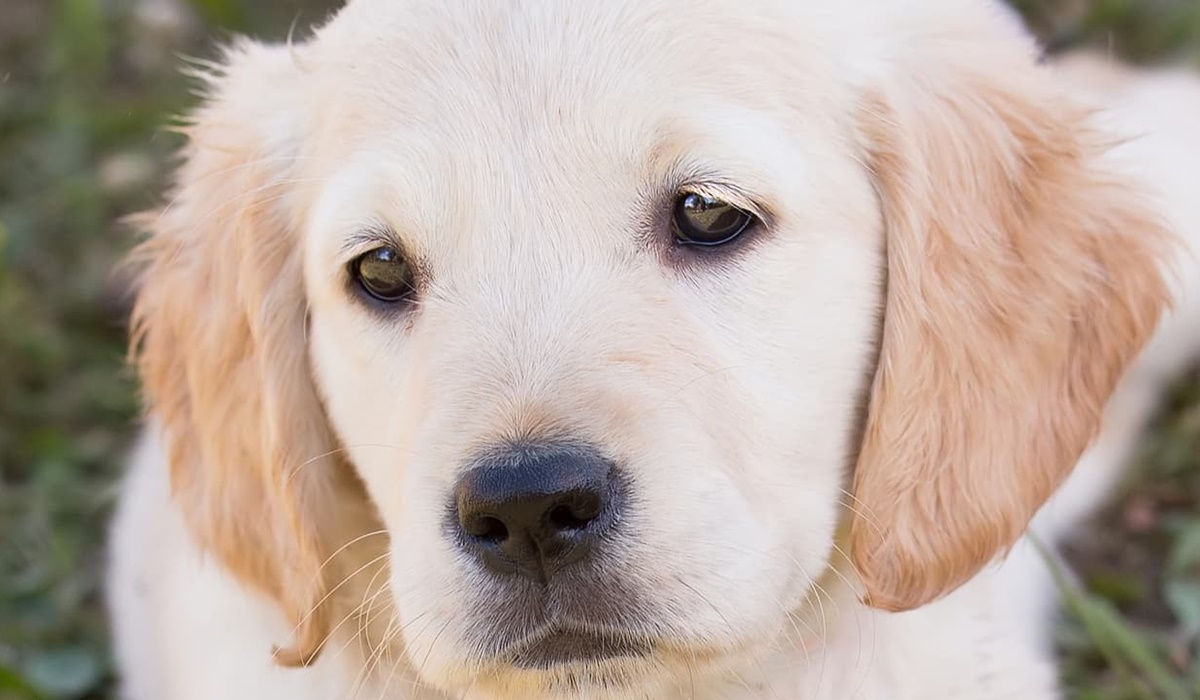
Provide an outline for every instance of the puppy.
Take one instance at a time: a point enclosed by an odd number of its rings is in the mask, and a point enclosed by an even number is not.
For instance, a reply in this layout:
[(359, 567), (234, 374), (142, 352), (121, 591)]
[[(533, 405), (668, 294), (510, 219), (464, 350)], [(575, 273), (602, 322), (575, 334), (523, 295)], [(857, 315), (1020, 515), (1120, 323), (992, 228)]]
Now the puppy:
[[(1196, 269), (1172, 231), (1200, 231), (1188, 182), (1198, 175), (1200, 91), (1190, 79), (1091, 79), (1106, 72), (1040, 67), (1033, 44), (988, 2), (961, 0), (684, 1), (354, 0), (303, 45), (235, 44), (209, 76), (169, 204), (146, 219), (134, 344), (150, 410), (113, 530), (110, 598), (127, 699), (560, 698), (1048, 699), (1058, 695), (1045, 635), (1054, 603), (1045, 568), (1023, 537), (1032, 519), (1048, 542), (1076, 522), (1105, 491), (1158, 386), (1196, 344)], [(1106, 428), (1072, 483), (1043, 509), (1105, 422)], [(1161, 326), (1143, 370), (1126, 370)]]

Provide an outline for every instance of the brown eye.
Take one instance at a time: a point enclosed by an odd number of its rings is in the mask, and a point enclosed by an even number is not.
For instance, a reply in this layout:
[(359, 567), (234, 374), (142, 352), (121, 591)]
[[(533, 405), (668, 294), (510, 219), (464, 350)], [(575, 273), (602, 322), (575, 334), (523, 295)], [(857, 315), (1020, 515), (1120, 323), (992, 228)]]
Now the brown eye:
[(411, 296), (414, 290), (414, 277), (412, 267), (398, 250), (390, 247), (382, 247), (370, 251), (355, 259), (351, 265), (351, 272), (362, 289), (373, 298), (388, 303), (398, 302)]
[(683, 193), (675, 202), (673, 213), (673, 227), (676, 238), (681, 244), (711, 247), (718, 246), (731, 242), (743, 233), (756, 220), (754, 216), (726, 202), (694, 193)]

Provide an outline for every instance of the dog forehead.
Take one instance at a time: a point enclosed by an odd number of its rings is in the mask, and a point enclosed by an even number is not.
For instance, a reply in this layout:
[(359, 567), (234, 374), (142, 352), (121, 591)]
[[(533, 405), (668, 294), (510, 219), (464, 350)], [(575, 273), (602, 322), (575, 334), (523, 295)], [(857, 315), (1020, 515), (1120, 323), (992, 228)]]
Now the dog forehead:
[[(676, 127), (692, 121), (692, 133), (722, 124), (697, 124), (697, 115), (729, 108), (771, 116), (802, 114), (809, 123), (844, 121), (856, 91), (842, 60), (847, 36), (836, 29), (846, 17), (819, 10), (827, 2), (788, 3), (765, 0), (749, 14), (731, 0), (609, 0), (605, 2), (498, 0), (356, 0), (321, 31), (302, 62), (313, 67), (313, 103), (322, 138), (313, 140), (334, 153), (390, 149), (395, 159), (428, 169), (430, 162), (454, 168), (456, 180), (504, 170), (557, 177), (582, 164), (595, 168), (610, 163), (621, 169), (608, 175), (628, 179), (630, 162), (641, 165), (660, 141), (687, 138)], [(538, 183), (526, 181), (519, 184), (523, 192), (536, 191)]]
[(314, 46), (318, 69), (324, 69), (326, 86), (362, 119), (438, 121), (457, 128), (503, 124), (509, 129), (551, 118), (565, 124), (576, 117), (648, 111), (683, 92), (702, 93), (750, 102), (768, 98), (790, 54), (809, 43), (794, 30), (783, 31), (767, 10), (745, 13), (729, 0), (609, 0), (605, 2), (501, 0), (355, 0), (319, 32)]
[(325, 155), (314, 162), (332, 162), (339, 172), (349, 163), (372, 163), (375, 174), (354, 177), (385, 193), (375, 200), (399, 200), (393, 225), (440, 247), (453, 243), (452, 238), (502, 221), (513, 230), (570, 230), (628, 221), (627, 205), (648, 196), (677, 157), (704, 136), (723, 141), (725, 152), (749, 150), (741, 142), (780, 130), (765, 129), (785, 102), (824, 92), (814, 89), (779, 89), (782, 82), (819, 79), (820, 71), (787, 57), (804, 55), (794, 32), (786, 32), (788, 49), (769, 46), (772, 30), (759, 13), (737, 13), (726, 0), (610, 2), (483, 0), (445, 2), (356, 0), (322, 30), (302, 63), (311, 66), (321, 97), (315, 103), (326, 136), (312, 140)]

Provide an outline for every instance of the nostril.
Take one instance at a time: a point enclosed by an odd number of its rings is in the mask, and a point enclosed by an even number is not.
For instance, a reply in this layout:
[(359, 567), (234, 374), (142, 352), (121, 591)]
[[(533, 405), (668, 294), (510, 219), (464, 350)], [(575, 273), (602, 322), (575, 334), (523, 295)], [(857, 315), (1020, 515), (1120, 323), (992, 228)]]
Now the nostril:
[(479, 516), (470, 520), (471, 522), (464, 529), (467, 534), (484, 542), (496, 544), (505, 542), (509, 535), (508, 527), (500, 519), (490, 516)]
[(483, 526), (479, 535), (480, 538), (488, 541), (497, 543), (502, 542), (508, 538), (508, 530), (504, 523), (498, 519), (493, 517), (485, 517), (481, 520)]
[(591, 521), (595, 519), (595, 514), (585, 514), (577, 512), (569, 506), (564, 504), (556, 507), (551, 511), (548, 517), (548, 521), (552, 527), (560, 531), (575, 530), (582, 530), (586, 528)]

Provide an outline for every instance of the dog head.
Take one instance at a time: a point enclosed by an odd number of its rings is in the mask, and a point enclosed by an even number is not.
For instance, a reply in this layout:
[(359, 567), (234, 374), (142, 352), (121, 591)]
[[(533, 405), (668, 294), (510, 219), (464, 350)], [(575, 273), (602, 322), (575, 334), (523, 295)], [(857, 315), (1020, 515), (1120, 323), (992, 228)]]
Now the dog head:
[(139, 360), (150, 403), (168, 438), (175, 496), (196, 538), (242, 580), (278, 601), (299, 630), (287, 663), (308, 662), (341, 620), (382, 597), (383, 635), (432, 686), (534, 695), (562, 688), (644, 688), (777, 646), (844, 544), (864, 602), (890, 611), (916, 608), (958, 587), (1013, 543), (1092, 438), (1107, 394), (1154, 327), (1167, 296), (1158, 268), (1165, 234), (1135, 187), (1104, 166), (1105, 137), (1036, 64), (1033, 48), (983, 2), (737, 3), (721, 0), (555, 3), (358, 0), (300, 46), (238, 45), (229, 51), (192, 123), (173, 202), (152, 220), (136, 314)]

